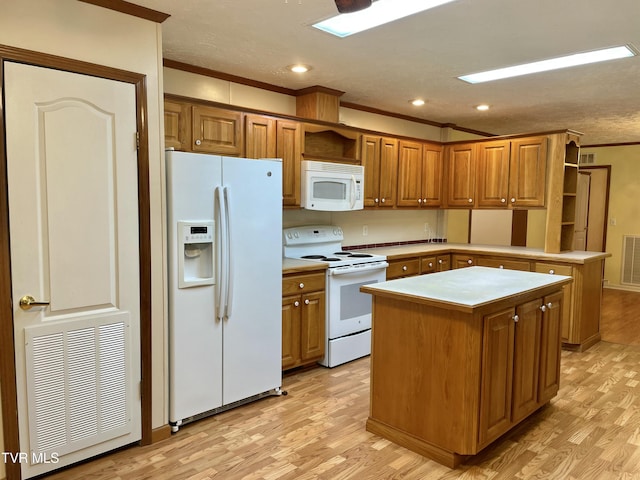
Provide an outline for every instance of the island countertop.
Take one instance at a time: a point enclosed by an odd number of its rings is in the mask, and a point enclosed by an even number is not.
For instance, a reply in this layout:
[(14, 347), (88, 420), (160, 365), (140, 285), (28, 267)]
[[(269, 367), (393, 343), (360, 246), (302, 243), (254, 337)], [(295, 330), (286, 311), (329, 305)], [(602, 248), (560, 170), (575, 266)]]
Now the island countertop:
[(468, 268), (451, 270), (430, 274), (397, 279), (385, 282), (361, 286), (361, 292), (390, 297), (447, 308), (453, 308), (457, 310), (472, 311), (476, 308), (547, 286), (561, 286), (572, 281), (570, 276), (544, 274), (531, 272), (474, 266)]

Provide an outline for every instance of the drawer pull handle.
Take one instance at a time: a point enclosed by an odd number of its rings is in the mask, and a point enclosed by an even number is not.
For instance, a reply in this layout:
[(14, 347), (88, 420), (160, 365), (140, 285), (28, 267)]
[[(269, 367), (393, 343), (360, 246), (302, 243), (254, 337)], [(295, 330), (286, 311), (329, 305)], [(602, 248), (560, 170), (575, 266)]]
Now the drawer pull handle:
[(305, 287), (304, 283), (300, 283), (299, 286), (300, 289), (303, 289)]
[(408, 268), (405, 264), (402, 268), (403, 271), (407, 271)]
[(554, 269), (550, 269), (549, 271), (549, 275), (550, 273), (551, 275), (555, 274), (555, 270)]
[(297, 301), (295, 301), (294, 304), (295, 307), (297, 307), (301, 304)]

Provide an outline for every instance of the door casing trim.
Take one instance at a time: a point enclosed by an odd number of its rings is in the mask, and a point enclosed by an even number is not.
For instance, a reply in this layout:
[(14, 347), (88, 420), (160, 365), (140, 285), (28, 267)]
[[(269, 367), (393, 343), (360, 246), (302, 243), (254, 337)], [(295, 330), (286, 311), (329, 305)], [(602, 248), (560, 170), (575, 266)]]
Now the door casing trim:
[[(5, 111), (5, 92), (4, 63), (8, 61), (49, 68), (133, 84), (136, 92), (136, 120), (139, 137), (138, 162), (139, 269), (140, 273), (140, 338), (141, 372), (141, 445), (151, 444), (153, 440), (152, 417), (152, 379), (151, 292), (151, 256), (148, 122), (146, 75), (68, 58), (0, 45), (0, 375), (4, 447), (5, 452), (19, 453), (20, 448), (19, 437), (15, 364), (15, 348), (12, 298), (7, 165)], [(20, 463), (6, 463), (7, 480), (21, 479)]]

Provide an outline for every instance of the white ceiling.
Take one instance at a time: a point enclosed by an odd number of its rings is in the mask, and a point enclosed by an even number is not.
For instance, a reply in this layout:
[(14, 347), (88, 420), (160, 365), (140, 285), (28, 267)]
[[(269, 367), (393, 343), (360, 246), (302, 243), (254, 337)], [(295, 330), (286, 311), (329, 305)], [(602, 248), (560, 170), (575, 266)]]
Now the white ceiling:
[[(162, 24), (164, 58), (295, 90), (318, 85), (345, 92), (342, 101), (499, 135), (570, 128), (584, 133), (582, 145), (640, 142), (640, 56), (603, 63), (474, 85), (457, 80), (459, 75), (617, 45), (628, 44), (640, 49), (640, 0), (459, 0), (372, 30), (341, 39), (312, 28), (310, 24), (338, 13), (333, 0), (132, 0), (137, 4), (172, 15)], [(303, 77), (289, 72), (284, 67), (299, 62), (312, 65), (314, 69)], [(407, 101), (421, 96), (428, 102), (421, 108), (412, 107)], [(477, 112), (473, 106), (486, 102), (493, 107), (487, 112)]]

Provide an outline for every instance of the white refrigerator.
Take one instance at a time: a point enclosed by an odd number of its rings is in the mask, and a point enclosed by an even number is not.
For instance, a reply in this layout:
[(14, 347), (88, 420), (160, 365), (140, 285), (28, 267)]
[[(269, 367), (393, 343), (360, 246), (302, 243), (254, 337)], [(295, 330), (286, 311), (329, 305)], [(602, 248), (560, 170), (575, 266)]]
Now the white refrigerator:
[(166, 151), (169, 315), (169, 419), (174, 432), (182, 423), (267, 395), (280, 393), (281, 378), (282, 164), (278, 159), (256, 160), (171, 151)]

